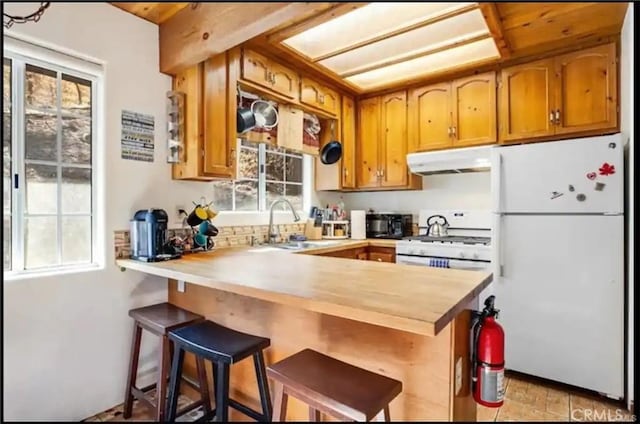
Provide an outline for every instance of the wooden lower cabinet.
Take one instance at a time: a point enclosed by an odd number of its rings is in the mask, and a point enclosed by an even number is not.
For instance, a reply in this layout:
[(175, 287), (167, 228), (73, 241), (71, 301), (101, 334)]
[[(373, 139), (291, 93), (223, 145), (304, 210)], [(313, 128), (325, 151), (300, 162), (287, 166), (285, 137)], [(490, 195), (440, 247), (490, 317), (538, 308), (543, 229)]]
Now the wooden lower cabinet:
[(318, 256), (325, 256), (361, 260), (369, 260), (373, 261), (395, 263), (395, 248), (372, 246), (356, 248), (348, 248), (340, 250), (318, 254)]
[(343, 258), (352, 259), (363, 259), (367, 254), (367, 250), (366, 246), (361, 248), (349, 248), (341, 250), (324, 253), (319, 254), (319, 256), (323, 256)]
[(373, 246), (369, 246), (368, 252), (369, 260), (373, 261), (384, 262), (395, 263), (395, 248), (383, 247)]

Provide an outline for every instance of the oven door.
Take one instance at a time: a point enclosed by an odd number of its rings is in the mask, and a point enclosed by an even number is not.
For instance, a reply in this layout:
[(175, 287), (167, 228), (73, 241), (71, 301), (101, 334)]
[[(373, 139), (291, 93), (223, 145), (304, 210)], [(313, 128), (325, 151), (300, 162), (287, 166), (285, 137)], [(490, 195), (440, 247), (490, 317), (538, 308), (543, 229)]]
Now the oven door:
[(405, 264), (436, 267), (454, 269), (475, 270), (480, 271), (490, 269), (490, 262), (477, 261), (469, 260), (447, 259), (436, 257), (420, 257), (414, 256), (396, 255), (396, 263), (401, 264)]

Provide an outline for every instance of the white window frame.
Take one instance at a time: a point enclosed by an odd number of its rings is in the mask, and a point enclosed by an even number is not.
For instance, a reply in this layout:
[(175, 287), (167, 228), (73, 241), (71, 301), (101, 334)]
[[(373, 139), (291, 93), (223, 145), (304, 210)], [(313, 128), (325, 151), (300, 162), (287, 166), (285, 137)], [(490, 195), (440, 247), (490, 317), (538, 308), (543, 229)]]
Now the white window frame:
[[(270, 206), (267, 202), (267, 196), (266, 187), (268, 183), (272, 183), (298, 185), (302, 186), (302, 207), (297, 211), (300, 212), (310, 209), (311, 195), (313, 180), (313, 175), (311, 171), (311, 156), (307, 154), (295, 152), (272, 152), (287, 157), (301, 156), (302, 162), (302, 183), (290, 183), (283, 181), (266, 180), (266, 172), (265, 165), (266, 161), (267, 145), (264, 143), (256, 143), (257, 147), (242, 145), (242, 140), (238, 138), (236, 152), (236, 164), (240, 161), (240, 152), (242, 148), (257, 149), (258, 163), (259, 166), (257, 179), (242, 178), (239, 174), (240, 167), (238, 166), (236, 170), (237, 174), (234, 179), (234, 183), (232, 187), (232, 210), (222, 210), (221, 213), (246, 214), (268, 212)], [(258, 184), (258, 189), (257, 210), (236, 210), (236, 200), (235, 181), (256, 181)], [(281, 211), (273, 211), (276, 213)]]
[[(104, 94), (104, 73), (101, 65), (51, 49), (8, 36), (4, 36), (3, 58), (11, 59), (11, 109), (11, 184), (12, 188), (11, 223), (11, 270), (4, 270), (3, 275), (7, 278), (42, 276), (99, 269), (104, 267), (104, 257), (102, 249), (103, 236), (100, 231), (103, 227), (101, 214), (102, 196), (99, 176), (103, 172), (101, 168), (103, 161), (99, 160), (102, 145)], [(88, 263), (48, 266), (29, 269), (25, 269), (25, 223), (26, 201), (25, 144), (24, 139), (26, 130), (24, 120), (25, 115), (24, 94), (25, 68), (27, 63), (36, 66), (55, 71), (59, 81), (62, 74), (83, 79), (91, 82), (91, 132), (91, 162), (89, 166), (74, 166), (91, 170), (91, 259)], [(57, 197), (58, 205), (57, 252), (61, 255), (62, 237), (61, 216), (73, 216), (73, 214), (61, 214), (61, 168), (62, 164), (60, 147), (61, 135), (57, 134), (58, 156), (55, 161), (58, 168), (58, 190)], [(57, 88), (58, 110), (61, 102), (60, 84)], [(15, 174), (19, 175), (19, 189), (15, 188)], [(18, 138), (22, 132), (23, 141), (19, 142)]]

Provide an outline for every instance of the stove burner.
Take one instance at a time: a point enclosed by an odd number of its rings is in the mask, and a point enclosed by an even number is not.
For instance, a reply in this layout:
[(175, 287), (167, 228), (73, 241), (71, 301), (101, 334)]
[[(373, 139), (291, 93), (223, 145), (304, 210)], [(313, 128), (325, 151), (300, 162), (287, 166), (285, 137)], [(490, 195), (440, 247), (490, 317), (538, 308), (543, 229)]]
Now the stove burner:
[(465, 236), (446, 236), (442, 237), (426, 236), (415, 236), (404, 238), (404, 240), (424, 242), (435, 243), (454, 243), (463, 244), (478, 245), (476, 244), (489, 245), (491, 240), (491, 237)]

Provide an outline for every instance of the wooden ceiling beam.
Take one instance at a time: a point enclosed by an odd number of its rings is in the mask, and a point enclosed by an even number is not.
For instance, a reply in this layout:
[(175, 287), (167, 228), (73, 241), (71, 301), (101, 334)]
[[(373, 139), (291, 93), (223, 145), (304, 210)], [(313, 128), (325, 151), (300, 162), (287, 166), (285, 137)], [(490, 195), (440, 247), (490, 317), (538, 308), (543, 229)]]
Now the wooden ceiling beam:
[(481, 2), (479, 6), (486, 23), (493, 38), (500, 53), (501, 58), (507, 58), (511, 55), (511, 51), (508, 45), (503, 32), (502, 22), (495, 3)]
[(291, 24), (314, 13), (320, 13), (335, 3), (289, 2), (201, 3), (192, 3), (159, 26), (160, 46), (160, 72), (174, 74), (219, 53), (223, 52), (250, 39), (287, 23)]
[(472, 4), (432, 18), (389, 32), (385, 33), (337, 50), (331, 52), (318, 57), (313, 58), (313, 62), (318, 62), (374, 43), (424, 27), (462, 14), (478, 8), (478, 5)]
[(332, 7), (326, 11), (311, 17), (305, 20), (278, 31), (268, 34), (267, 39), (268, 43), (278, 43), (291, 37), (336, 18), (369, 4), (370, 3), (343, 3)]

